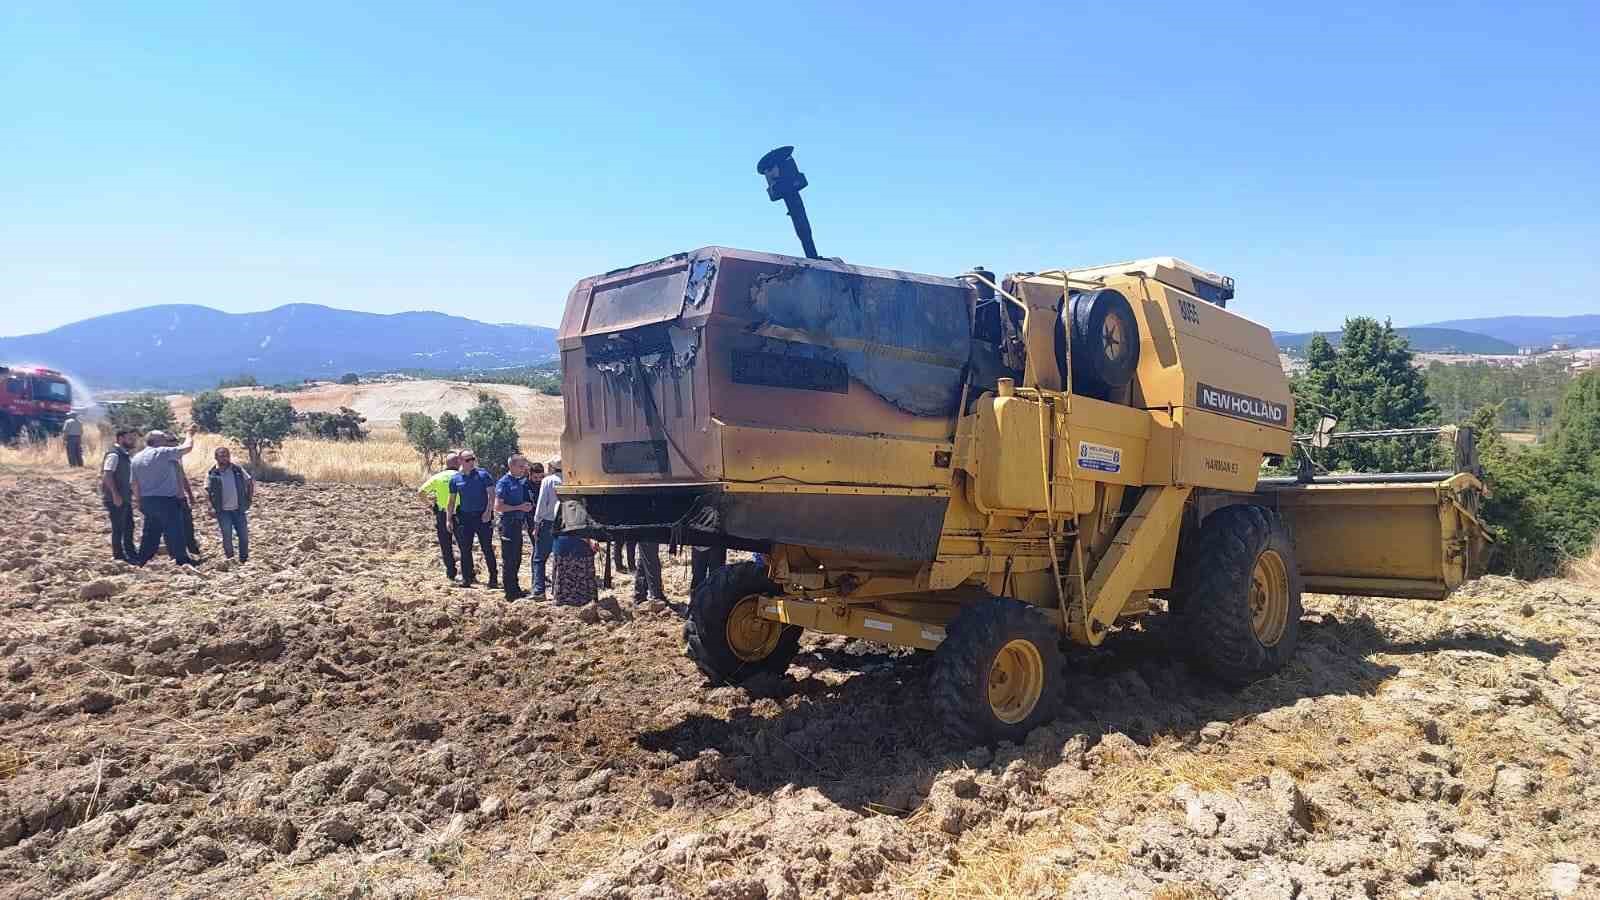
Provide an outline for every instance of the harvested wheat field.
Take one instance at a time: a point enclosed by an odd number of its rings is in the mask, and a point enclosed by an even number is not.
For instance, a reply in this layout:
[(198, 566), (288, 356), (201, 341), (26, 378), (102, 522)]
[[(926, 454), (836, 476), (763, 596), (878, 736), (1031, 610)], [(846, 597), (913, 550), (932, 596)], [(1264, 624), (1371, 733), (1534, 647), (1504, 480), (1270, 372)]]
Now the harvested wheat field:
[[(404, 489), (330, 484), (262, 485), (252, 517), (253, 560), (242, 568), (216, 563), (216, 540), (203, 531), (208, 564), (189, 574), (160, 559), (141, 571), (111, 561), (91, 474), (0, 468), (0, 605), (0, 897), (291, 897), (766, 898), (1062, 897), (1267, 898), (1596, 896), (1600, 888), (1600, 776), (1594, 755), (1600, 706), (1600, 589), (1571, 581), (1480, 580), (1448, 602), (1310, 599), (1299, 657), (1284, 673), (1237, 693), (1221, 689), (1177, 660), (1160, 617), (1109, 642), (1109, 650), (1072, 656), (1071, 708), (1020, 746), (973, 749), (942, 744), (922, 706), (924, 659), (846, 640), (809, 641), (787, 674), (739, 687), (707, 687), (682, 653), (678, 616), (657, 604), (634, 608), (625, 576), (597, 607), (575, 611), (447, 586), (434, 554), (429, 516)], [(680, 564), (670, 570), (668, 588), (680, 600), (687, 580)]]
[[(335, 412), (342, 407), (349, 407), (366, 417), (368, 426), (380, 430), (398, 430), (400, 415), (409, 412), (421, 412), (435, 417), (447, 411), (462, 417), (476, 404), (479, 393), (486, 393), (497, 399), (525, 433), (558, 435), (562, 427), (562, 398), (542, 394), (532, 389), (514, 385), (484, 384), (436, 380), (416, 380), (348, 385), (332, 383), (318, 383), (298, 391), (275, 393), (264, 387), (226, 389), (221, 392), (229, 397), (256, 394), (279, 397), (289, 401), (298, 412)], [(168, 396), (179, 422), (188, 421), (192, 396), (176, 394)]]

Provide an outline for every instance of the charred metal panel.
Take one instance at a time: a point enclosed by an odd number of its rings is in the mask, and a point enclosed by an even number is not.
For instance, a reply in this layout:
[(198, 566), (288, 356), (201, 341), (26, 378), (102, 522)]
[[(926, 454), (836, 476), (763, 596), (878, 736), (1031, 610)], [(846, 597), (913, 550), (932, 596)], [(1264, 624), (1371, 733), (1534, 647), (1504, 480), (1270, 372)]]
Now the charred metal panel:
[(767, 345), (776, 349), (750, 350), (734, 349), (732, 353), (732, 378), (736, 383), (752, 385), (847, 394), (850, 380), (849, 368), (830, 349), (769, 338)]
[(702, 487), (662, 486), (651, 489), (583, 496), (562, 501), (563, 532), (598, 538), (613, 532), (634, 540), (759, 550), (783, 543), (918, 561), (934, 559), (949, 498), (817, 493), (761, 493), (727, 492), (710, 485)]
[(876, 495), (778, 494), (723, 494), (722, 523), (724, 534), (748, 538), (753, 536), (770, 543), (782, 543), (917, 561), (934, 560), (949, 497), (915, 497)]
[(609, 474), (664, 474), (669, 471), (668, 446), (665, 440), (645, 441), (608, 442), (602, 444), (602, 470)]
[(945, 417), (955, 414), (970, 335), (970, 299), (965, 287), (861, 271), (849, 268), (795, 262), (757, 277), (750, 288), (749, 310), (757, 319), (750, 331), (760, 336), (832, 349), (854, 380), (898, 408), (915, 415)]

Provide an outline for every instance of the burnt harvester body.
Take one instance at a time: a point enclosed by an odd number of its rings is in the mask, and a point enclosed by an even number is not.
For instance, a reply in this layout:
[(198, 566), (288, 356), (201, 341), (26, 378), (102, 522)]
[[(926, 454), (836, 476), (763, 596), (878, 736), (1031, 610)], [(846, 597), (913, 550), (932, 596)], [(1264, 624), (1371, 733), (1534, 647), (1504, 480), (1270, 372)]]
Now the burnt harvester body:
[(1139, 616), (1164, 610), (1193, 620), (1198, 660), (1227, 681), (1245, 682), (1277, 670), (1294, 650), (1302, 587), (1361, 595), (1441, 597), (1474, 572), (1483, 550), (1469, 435), (1458, 436), (1453, 471), (1395, 475), (1381, 482), (1262, 477), (1261, 463), (1293, 453), (1293, 402), (1268, 329), (1227, 309), (1234, 282), (1167, 256), (1083, 269), (1014, 274), (998, 281), (984, 270), (942, 277), (710, 246), (583, 280), (570, 293), (559, 334), (564, 402), (562, 528), (577, 534), (763, 551), (767, 565), (735, 564), (712, 576), (692, 602), (686, 632), (691, 655), (714, 682), (785, 668), (805, 629), (936, 651), (929, 690), (948, 730), (971, 739), (1017, 738), (1048, 715), (1063, 689), (1059, 639), (1094, 646)]

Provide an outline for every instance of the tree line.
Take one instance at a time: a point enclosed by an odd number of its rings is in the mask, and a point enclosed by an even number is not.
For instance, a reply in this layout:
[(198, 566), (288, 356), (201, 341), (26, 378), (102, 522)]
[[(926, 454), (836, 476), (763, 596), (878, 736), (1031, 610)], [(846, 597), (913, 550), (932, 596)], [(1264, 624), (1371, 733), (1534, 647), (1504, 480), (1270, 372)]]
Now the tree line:
[(1486, 363), (1449, 365), (1435, 361), (1427, 367), (1428, 393), (1445, 421), (1464, 422), (1486, 406), (1497, 406), (1496, 424), (1501, 430), (1532, 433), (1542, 438), (1552, 431), (1560, 403), (1574, 376), (1569, 369), (1567, 360), (1558, 358), (1540, 358), (1515, 367), (1492, 366)]
[[(190, 419), (203, 431), (228, 436), (247, 451), (252, 467), (260, 467), (265, 451), (281, 447), (282, 442), (297, 432), (308, 437), (332, 440), (365, 440), (369, 433), (362, 427), (367, 420), (353, 409), (342, 407), (336, 412), (315, 412), (297, 413), (287, 399), (256, 394), (230, 398), (219, 391), (206, 391), (193, 397)], [(153, 429), (174, 430), (177, 418), (169, 401), (158, 394), (142, 394), (109, 406), (109, 418), (114, 429), (130, 428), (142, 433)]]
[[(1481, 511), (1494, 543), (1490, 549), (1490, 569), (1530, 579), (1555, 573), (1565, 561), (1588, 553), (1600, 531), (1600, 370), (1575, 377), (1553, 362), (1542, 361), (1512, 370), (1481, 365), (1416, 367), (1410, 345), (1389, 323), (1363, 317), (1348, 319), (1338, 348), (1319, 335), (1307, 346), (1307, 369), (1290, 380), (1296, 403), (1296, 431), (1309, 432), (1323, 413), (1339, 418), (1339, 431), (1418, 427), (1446, 423), (1471, 425), (1476, 433), (1481, 467), (1489, 493)], [(1423, 471), (1441, 468), (1450, 461), (1449, 451), (1431, 439), (1398, 438), (1379, 441), (1341, 442), (1315, 452), (1318, 463), (1332, 471)], [(1533, 431), (1548, 437), (1534, 446), (1521, 446), (1502, 438), (1501, 430)]]

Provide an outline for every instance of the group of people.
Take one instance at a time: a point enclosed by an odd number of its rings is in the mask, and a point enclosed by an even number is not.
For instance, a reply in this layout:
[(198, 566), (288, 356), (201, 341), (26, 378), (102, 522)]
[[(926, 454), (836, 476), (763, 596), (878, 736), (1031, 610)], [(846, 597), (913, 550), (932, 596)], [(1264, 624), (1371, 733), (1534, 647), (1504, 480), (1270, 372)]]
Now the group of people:
[[(467, 588), (478, 584), (474, 545), (484, 561), (489, 589), (503, 589), (507, 600), (553, 596), (557, 603), (581, 605), (597, 599), (596, 545), (584, 538), (560, 534), (558, 490), (562, 483), (561, 459), (533, 463), (519, 453), (506, 460), (506, 472), (496, 479), (470, 449), (449, 452), (445, 468), (427, 479), (417, 491), (430, 507), (443, 566), (449, 579)], [(136, 451), (141, 435), (135, 429), (119, 428), (101, 464), (101, 494), (111, 527), (112, 557), (143, 567), (164, 548), (177, 565), (197, 566), (201, 552), (194, 525), (195, 496), (182, 462), (195, 446), (193, 425), (183, 441), (158, 429), (143, 434), (144, 447)], [(249, 561), (249, 513), (254, 497), (254, 480), (247, 470), (233, 462), (228, 447), (218, 447), (206, 479), (207, 507), (217, 523), (225, 558)], [(634, 574), (634, 601), (666, 601), (659, 544), (641, 541), (613, 541), (606, 545), (617, 570)], [(697, 549), (693, 552), (691, 591), (696, 591), (708, 574), (726, 563), (725, 550)], [(523, 591), (520, 579), (526, 538), (532, 545), (532, 591)], [(135, 506), (144, 519), (136, 541)], [(69, 442), (69, 465), (82, 450)], [(498, 535), (499, 560), (493, 543)]]
[[(143, 436), (145, 447), (135, 452), (140, 436), (135, 429), (122, 428), (115, 431), (115, 443), (104, 455), (101, 468), (102, 500), (110, 521), (113, 557), (141, 567), (157, 555), (163, 543), (174, 563), (191, 567), (199, 562), (200, 549), (195, 532), (193, 512), (195, 503), (192, 487), (183, 467), (183, 458), (193, 450), (196, 428), (192, 426), (183, 442), (161, 430), (151, 430)], [(225, 558), (237, 558), (242, 563), (249, 559), (248, 512), (253, 500), (255, 482), (247, 470), (232, 462), (229, 448), (218, 447), (206, 479), (207, 504), (218, 525)], [(135, 504), (143, 518), (142, 533), (135, 544)]]
[[(560, 459), (534, 463), (518, 453), (507, 460), (505, 473), (497, 479), (480, 465), (473, 450), (449, 451), (443, 469), (425, 481), (418, 492), (431, 506), (441, 558), (448, 578), (468, 588), (478, 583), (473, 551), (475, 543), (484, 559), (489, 589), (503, 589), (507, 600), (519, 600), (531, 595), (519, 583), (526, 537), (533, 547), (531, 596), (544, 600), (553, 581), (561, 583), (556, 599), (571, 603), (589, 602), (597, 592), (592, 563), (593, 550), (586, 540), (557, 538), (558, 488), (562, 482)], [(587, 562), (587, 583), (574, 562), (580, 558)], [(497, 562), (494, 546), (496, 515), (501, 556)], [(549, 578), (550, 558), (555, 557), (557, 578)]]
[[(556, 603), (578, 605), (594, 601), (599, 590), (595, 570), (596, 546), (585, 538), (560, 534), (558, 490), (562, 483), (562, 461), (532, 462), (520, 454), (508, 458), (505, 473), (497, 479), (480, 466), (473, 450), (449, 451), (444, 468), (426, 480), (417, 490), (432, 512), (441, 559), (448, 579), (467, 588), (478, 583), (472, 552), (476, 543), (486, 566), (488, 588), (502, 589), (507, 600), (553, 598)], [(633, 571), (635, 601), (666, 600), (662, 583), (659, 545), (647, 542), (612, 543), (619, 571)], [(532, 591), (523, 591), (520, 580), (526, 538), (532, 545)], [(499, 561), (492, 545), (498, 515)]]

